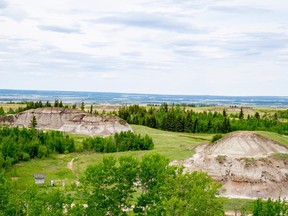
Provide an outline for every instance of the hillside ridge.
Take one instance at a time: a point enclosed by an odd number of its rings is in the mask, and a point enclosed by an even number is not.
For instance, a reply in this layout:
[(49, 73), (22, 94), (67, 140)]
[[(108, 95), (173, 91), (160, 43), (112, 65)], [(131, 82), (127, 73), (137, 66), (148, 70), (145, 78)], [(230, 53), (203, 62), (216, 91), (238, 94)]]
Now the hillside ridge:
[(32, 118), (35, 116), (37, 123), (37, 129), (57, 130), (69, 133), (88, 135), (93, 136), (100, 135), (107, 136), (113, 134), (117, 132), (133, 130), (132, 129), (129, 124), (125, 121), (115, 116), (90, 114), (80, 110), (75, 109), (57, 108), (38, 108), (36, 109), (32, 109), (13, 115), (5, 116), (0, 119), (0, 124), (4, 124), (12, 126), (25, 127), (29, 127)]
[(222, 188), (221, 195), (224, 196), (234, 198), (267, 198), (271, 197), (275, 198), (282, 197), (288, 197), (288, 160), (275, 157), (275, 154), (279, 154), (288, 155), (288, 149), (282, 145), (272, 140), (266, 138), (253, 132), (242, 131), (232, 133), (220, 140), (212, 144), (204, 144), (197, 147), (196, 152), (191, 158), (181, 161), (175, 161), (171, 162), (171, 165), (182, 164), (187, 172), (192, 172), (196, 170), (207, 172), (214, 180), (222, 183)]

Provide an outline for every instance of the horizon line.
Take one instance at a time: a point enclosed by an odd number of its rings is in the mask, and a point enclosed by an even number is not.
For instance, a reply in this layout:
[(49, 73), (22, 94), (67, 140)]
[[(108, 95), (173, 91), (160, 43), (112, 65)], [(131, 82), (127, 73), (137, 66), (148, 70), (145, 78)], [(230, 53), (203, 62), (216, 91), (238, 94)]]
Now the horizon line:
[(83, 90), (85, 91), (79, 90), (54, 90), (36, 89), (0, 89), (0, 91), (29, 91), (56, 92), (69, 92), (88, 93), (104, 93), (121, 94), (125, 94), (144, 95), (154, 95), (173, 96), (201, 96), (206, 97), (204, 96), (221, 97), (288, 97), (288, 95), (264, 95), (223, 95), (201, 94), (183, 94), (155, 93), (146, 93), (140, 92), (142, 93), (132, 92), (120, 92), (110, 91), (112, 92), (104, 91), (89, 91)]

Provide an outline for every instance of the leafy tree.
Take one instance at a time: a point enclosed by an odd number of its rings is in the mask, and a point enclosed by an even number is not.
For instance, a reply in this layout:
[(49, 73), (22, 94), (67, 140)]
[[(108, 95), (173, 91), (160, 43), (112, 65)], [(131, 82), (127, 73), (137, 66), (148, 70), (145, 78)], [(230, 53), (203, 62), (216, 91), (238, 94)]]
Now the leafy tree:
[(288, 204), (286, 200), (282, 200), (279, 198), (280, 199), (273, 201), (270, 197), (266, 202), (261, 199), (257, 199), (254, 203), (253, 216), (271, 216), (288, 215)]
[(177, 177), (168, 180), (167, 185), (172, 185), (171, 187), (167, 187), (166, 197), (164, 198), (163, 205), (167, 215), (178, 215), (185, 216), (194, 215), (217, 216), (224, 216), (223, 203), (216, 196), (219, 192), (221, 185), (213, 182), (212, 178), (206, 173), (202, 172), (185, 173), (181, 170), (177, 173)]
[(42, 216), (51, 215), (59, 216), (66, 215), (64, 212), (64, 205), (68, 213), (71, 209), (72, 199), (68, 196), (58, 190), (53, 190), (48, 192), (40, 190), (36, 185), (33, 185), (28, 188), (21, 196), (21, 204), (22, 202), (21, 208), (20, 206), (23, 215), (44, 215)]
[[(102, 161), (93, 166), (90, 166), (85, 172), (85, 174), (81, 181), (84, 186), (88, 206), (85, 211), (86, 215), (127, 215), (127, 209), (133, 210), (136, 215), (204, 215), (211, 216), (224, 215), (222, 202), (216, 197), (219, 191), (220, 185), (214, 182), (207, 174), (202, 172), (184, 173), (182, 168), (169, 166), (169, 160), (163, 156), (158, 154), (143, 155), (140, 163), (136, 158), (123, 156), (118, 159), (111, 157), (104, 157)], [(137, 198), (137, 202), (133, 209), (131, 197)], [(137, 188), (139, 195), (135, 197), (135, 192)]]
[(170, 177), (176, 175), (175, 171), (175, 167), (169, 167), (169, 160), (163, 156), (159, 154), (150, 154), (148, 155), (144, 155), (140, 164), (140, 171), (139, 176), (142, 193), (138, 198), (137, 203), (134, 209), (134, 212), (140, 214), (157, 215), (161, 215), (165, 210), (161, 204), (165, 195), (165, 188), (169, 185), (165, 185), (165, 181)]
[(131, 157), (123, 157), (118, 158), (119, 165), (117, 165), (117, 160), (112, 157), (105, 157), (102, 162), (99, 163), (94, 166), (90, 167), (86, 170), (84, 179), (82, 180), (84, 185), (89, 188), (91, 192), (87, 192), (88, 196), (88, 206), (86, 210), (87, 215), (128, 215), (124, 210), (132, 207), (130, 201), (135, 188), (134, 182), (135, 184), (137, 176), (138, 170), (138, 161)]
[(7, 206), (9, 199), (10, 193), (11, 195), (12, 190), (10, 182), (7, 181), (4, 176), (4, 172), (0, 170), (0, 215), (5, 215), (6, 209), (7, 211)]

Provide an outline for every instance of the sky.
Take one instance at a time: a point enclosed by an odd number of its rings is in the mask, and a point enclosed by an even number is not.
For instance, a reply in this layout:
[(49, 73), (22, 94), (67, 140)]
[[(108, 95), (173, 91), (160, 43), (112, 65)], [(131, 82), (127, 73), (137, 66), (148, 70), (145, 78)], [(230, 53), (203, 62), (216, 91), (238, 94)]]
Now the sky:
[(109, 92), (199, 95), (264, 96), (288, 96), (288, 0), (140, 0), (51, 0), (47, 1), (31, 0), (0, 0), (0, 89), (22, 89)]

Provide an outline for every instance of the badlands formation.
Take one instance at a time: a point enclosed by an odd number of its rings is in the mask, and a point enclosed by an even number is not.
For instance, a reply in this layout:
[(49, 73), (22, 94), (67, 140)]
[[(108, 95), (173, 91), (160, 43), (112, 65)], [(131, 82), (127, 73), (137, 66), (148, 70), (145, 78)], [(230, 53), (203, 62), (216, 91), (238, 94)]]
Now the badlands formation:
[(252, 132), (235, 132), (218, 141), (213, 144), (208, 144), (202, 145), (196, 148), (196, 153), (192, 158), (182, 161), (175, 161), (170, 164), (183, 164), (186, 171), (191, 172), (195, 170), (201, 170), (208, 173), (214, 180), (222, 183), (221, 195), (223, 196), (237, 198), (266, 198), (271, 197), (275, 198), (282, 197), (288, 197), (288, 160), (286, 156), (284, 159), (277, 159), (274, 154), (288, 154), (288, 149), (273, 141)]
[(132, 130), (129, 124), (123, 120), (117, 117), (113, 116), (105, 116), (95, 115), (89, 114), (80, 110), (75, 109), (53, 108), (39, 108), (25, 111), (15, 115), (3, 117), (0, 121), (0, 123), (5, 124), (12, 126), (24, 127), (28, 127), (34, 115), (37, 121), (37, 128), (42, 129), (53, 130), (57, 130), (70, 133), (88, 135), (92, 136), (97, 135), (102, 135), (107, 136), (113, 134), (117, 132)]

